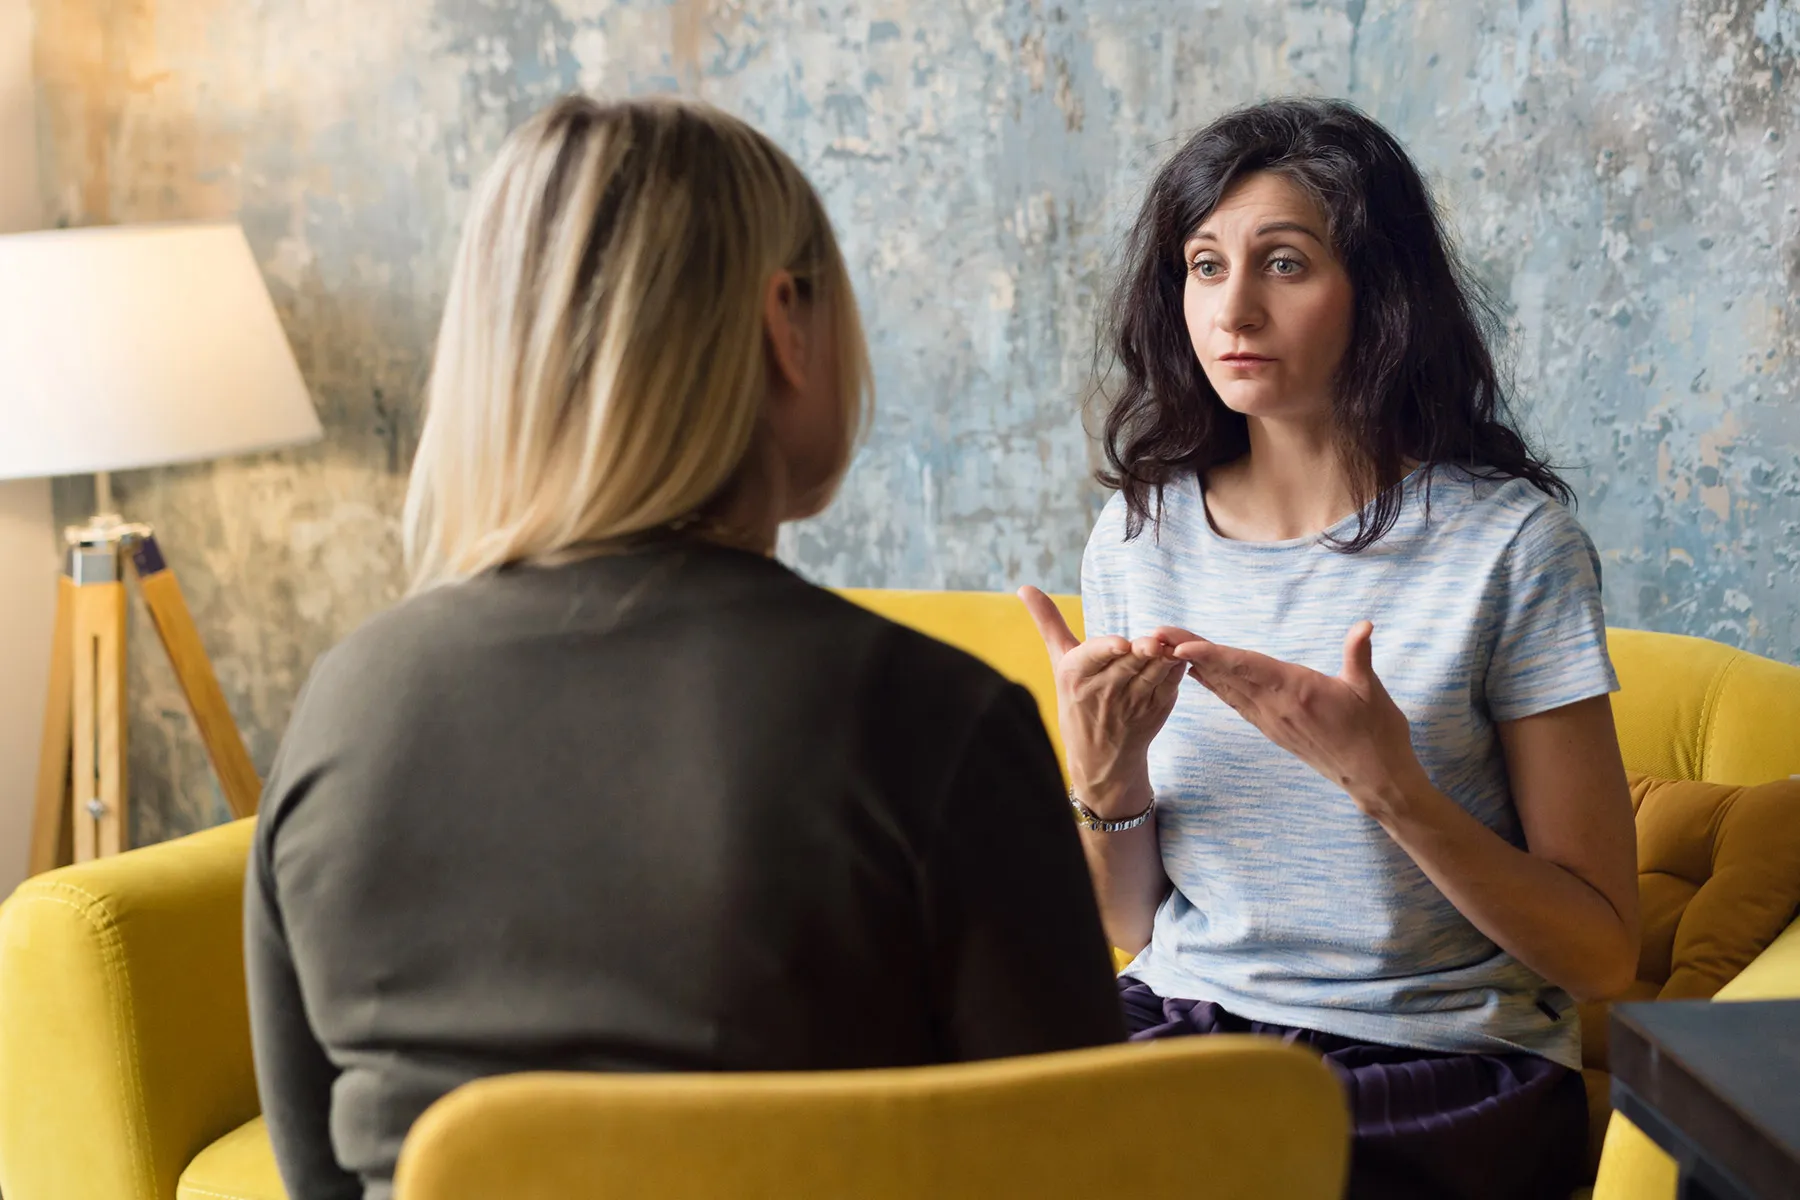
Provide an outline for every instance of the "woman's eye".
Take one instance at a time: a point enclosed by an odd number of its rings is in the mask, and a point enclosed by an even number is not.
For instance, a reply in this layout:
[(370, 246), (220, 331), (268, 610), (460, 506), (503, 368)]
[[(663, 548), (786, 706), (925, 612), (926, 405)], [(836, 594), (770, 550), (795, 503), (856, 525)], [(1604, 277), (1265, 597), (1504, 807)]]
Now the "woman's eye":
[(1218, 262), (1211, 260), (1197, 260), (1190, 264), (1191, 271), (1202, 278), (1214, 278), (1221, 266)]
[(1284, 257), (1279, 257), (1270, 260), (1269, 267), (1276, 275), (1292, 275), (1298, 273), (1303, 265), (1296, 259)]

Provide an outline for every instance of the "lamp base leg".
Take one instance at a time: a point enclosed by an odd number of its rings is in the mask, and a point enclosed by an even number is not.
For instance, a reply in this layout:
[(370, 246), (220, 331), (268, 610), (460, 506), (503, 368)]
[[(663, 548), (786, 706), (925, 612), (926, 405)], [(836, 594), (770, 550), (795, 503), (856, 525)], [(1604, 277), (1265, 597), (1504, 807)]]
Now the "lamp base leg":
[(80, 862), (120, 852), (128, 846), (126, 690), (126, 596), (124, 583), (116, 579), (108, 582), (77, 582), (75, 589), (73, 687), (73, 801), (72, 812), (74, 861)]
[(75, 583), (65, 574), (57, 579), (57, 599), (51, 645), (50, 667), (34, 807), (34, 814), (27, 873), (35, 875), (73, 861), (70, 786), (72, 738), (72, 686), (74, 659), (74, 633)]
[(237, 819), (255, 814), (260, 798), (261, 782), (224, 697), (209, 658), (173, 572), (167, 567), (153, 534), (145, 533), (128, 541), (128, 551), (143, 596), (181, 686), (230, 809)]

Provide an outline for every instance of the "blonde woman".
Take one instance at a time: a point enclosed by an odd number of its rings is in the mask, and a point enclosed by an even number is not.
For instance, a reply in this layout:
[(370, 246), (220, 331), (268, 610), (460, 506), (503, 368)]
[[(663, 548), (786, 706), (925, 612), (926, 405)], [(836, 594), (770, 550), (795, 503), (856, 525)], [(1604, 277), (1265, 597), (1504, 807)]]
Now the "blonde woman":
[(415, 594), (319, 660), (298, 705), (268, 785), (247, 887), (247, 965), (259, 1089), (283, 1179), (294, 1197), (386, 1197), (401, 1140), (424, 1107), (466, 1079), (524, 1069), (695, 1070), (877, 1067), (1017, 1054), (1120, 1040), (1124, 1032), (1095, 904), (1049, 742), (1027, 695), (972, 659), (814, 588), (770, 558), (778, 525), (823, 509), (845, 469), (869, 393), (865, 349), (843, 262), (818, 197), (786, 155), (742, 122), (696, 104), (560, 100), (513, 135), (475, 197), (450, 288), (404, 520)]

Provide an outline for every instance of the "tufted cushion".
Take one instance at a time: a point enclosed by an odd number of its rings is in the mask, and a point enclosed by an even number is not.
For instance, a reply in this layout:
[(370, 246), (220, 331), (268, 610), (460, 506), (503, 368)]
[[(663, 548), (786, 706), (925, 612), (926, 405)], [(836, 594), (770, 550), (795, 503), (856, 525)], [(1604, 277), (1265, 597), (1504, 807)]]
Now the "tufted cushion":
[[(1633, 773), (1629, 781), (1636, 818), (1642, 938), (1637, 980), (1620, 1000), (1697, 999), (1711, 998), (1777, 938), (1800, 910), (1800, 782), (1782, 781), (1746, 787), (1659, 779)], [(1606, 1033), (1609, 1004), (1582, 1006), (1584, 1067), (1589, 1090), (1593, 1157), (1596, 1161), (1610, 1106)]]
[(1745, 787), (1639, 778), (1631, 785), (1638, 826), (1640, 894), (1644, 915), (1644, 939), (1638, 974), (1641, 980), (1661, 983), (1658, 999), (1709, 999), (1767, 947), (1800, 910), (1800, 782), (1788, 781)]

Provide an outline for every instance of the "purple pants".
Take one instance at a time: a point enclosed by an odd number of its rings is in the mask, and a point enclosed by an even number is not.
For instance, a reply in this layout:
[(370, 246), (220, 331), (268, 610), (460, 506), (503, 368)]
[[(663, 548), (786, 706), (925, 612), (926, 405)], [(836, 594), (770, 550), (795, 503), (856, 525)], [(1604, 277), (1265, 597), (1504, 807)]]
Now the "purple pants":
[(1315, 1049), (1345, 1088), (1352, 1122), (1350, 1197), (1435, 1200), (1565, 1200), (1580, 1183), (1586, 1156), (1587, 1106), (1580, 1073), (1530, 1054), (1448, 1054), (1368, 1043), (1334, 1035), (1243, 1019), (1210, 1002), (1161, 998), (1144, 984), (1121, 978), (1120, 995), (1131, 1040), (1214, 1033), (1248, 1033), (1274, 1036)]

